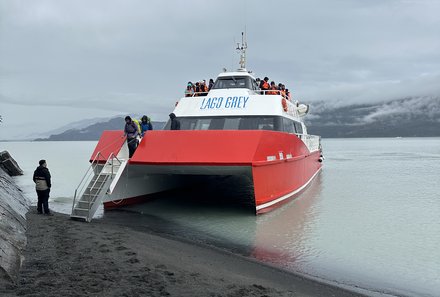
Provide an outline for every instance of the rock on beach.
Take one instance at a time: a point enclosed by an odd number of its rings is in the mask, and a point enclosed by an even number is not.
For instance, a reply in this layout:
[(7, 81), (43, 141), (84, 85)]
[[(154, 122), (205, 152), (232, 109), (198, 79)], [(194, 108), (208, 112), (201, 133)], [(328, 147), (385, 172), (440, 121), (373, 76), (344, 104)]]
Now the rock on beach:
[(27, 224), (25, 216), (28, 210), (29, 203), (13, 180), (9, 175), (18, 173), (22, 174), (21, 170), (16, 163), (7, 152), (1, 152), (2, 156), (8, 156), (7, 162), (9, 170), (6, 173), (3, 169), (4, 166), (0, 166), (0, 287), (2, 283), (11, 282), (15, 282), (21, 263), (21, 254), (26, 244), (26, 230)]
[(23, 171), (22, 170), (18, 165), (16, 161), (15, 161), (7, 151), (3, 151), (1, 152), (0, 153), (0, 168), (8, 174), (8, 175), (13, 176), (23, 175)]

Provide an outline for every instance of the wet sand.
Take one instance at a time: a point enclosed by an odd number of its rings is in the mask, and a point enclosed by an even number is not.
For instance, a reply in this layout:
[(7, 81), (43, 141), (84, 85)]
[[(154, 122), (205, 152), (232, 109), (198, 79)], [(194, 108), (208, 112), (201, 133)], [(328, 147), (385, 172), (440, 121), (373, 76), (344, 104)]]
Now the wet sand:
[(28, 243), (24, 252), (24, 261), (16, 284), (10, 282), (0, 281), (0, 296), (210, 296), (214, 297), (221, 296), (235, 297), (244, 296), (362, 296), (338, 288), (316, 282), (215, 248), (149, 232), (139, 231), (123, 225), (95, 219), (92, 223), (73, 221), (66, 215), (57, 213), (53, 216), (37, 215), (34, 207), (27, 215), (28, 224), (27, 237)]

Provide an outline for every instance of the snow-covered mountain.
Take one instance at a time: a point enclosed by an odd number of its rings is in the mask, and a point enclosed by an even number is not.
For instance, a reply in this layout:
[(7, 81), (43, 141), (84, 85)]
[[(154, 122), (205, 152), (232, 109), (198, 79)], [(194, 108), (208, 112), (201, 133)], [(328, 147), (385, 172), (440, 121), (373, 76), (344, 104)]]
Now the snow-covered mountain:
[(306, 117), (306, 121), (308, 128), (310, 134), (316, 134), (325, 137), (417, 137), (440, 136), (440, 97), (411, 97), (387, 102), (370, 104), (344, 105), (340, 103), (332, 102), (317, 102), (311, 105), (310, 114)]
[[(440, 136), (440, 97), (413, 97), (379, 103), (346, 105), (342, 102), (333, 101), (323, 102), (315, 102), (310, 105), (310, 112), (305, 119), (310, 134), (320, 135), (327, 138), (340, 137), (415, 137)], [(74, 123), (65, 126), (65, 130), (61, 132), (62, 127), (48, 137), (41, 138), (36, 140), (98, 140), (103, 130), (122, 130), (124, 126), (124, 116), (114, 118), (87, 120)], [(158, 130), (163, 128), (165, 122), (153, 122), (154, 128)], [(93, 123), (87, 126), (87, 121)]]

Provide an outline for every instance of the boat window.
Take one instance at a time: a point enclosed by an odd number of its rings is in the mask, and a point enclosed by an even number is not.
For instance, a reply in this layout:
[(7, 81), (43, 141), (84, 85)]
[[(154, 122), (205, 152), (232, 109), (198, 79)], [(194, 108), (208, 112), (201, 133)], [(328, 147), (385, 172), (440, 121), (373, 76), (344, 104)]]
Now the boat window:
[(295, 128), (295, 122), (292, 120), (285, 118), (283, 118), (283, 130), (288, 133), (295, 133), (296, 129)]
[(303, 132), (302, 126), (301, 123), (297, 122), (295, 122), (296, 131), (298, 134), (302, 134)]
[(244, 88), (253, 89), (252, 86), (251, 78), (249, 77), (236, 77), (230, 76), (232, 77), (223, 77), (217, 78), (217, 79), (212, 88), (213, 89), (221, 89), (240, 88)]
[(199, 119), (195, 124), (195, 126), (194, 130), (209, 130), (209, 128), (211, 123), (211, 119)]
[[(282, 118), (275, 116), (256, 116), (238, 117), (240, 116), (222, 117), (219, 116), (210, 118), (206, 117), (177, 117), (181, 125), (181, 130), (268, 130), (283, 131)], [(163, 129), (168, 130), (170, 127), (170, 120)]]
[(238, 117), (236, 118), (228, 118), (228, 120), (225, 120), (225, 122), (223, 128), (225, 130), (238, 130), (238, 129), (240, 122), (240, 118)]
[(283, 124), (283, 131), (287, 132), (288, 133), (293, 133), (302, 134), (303, 132), (302, 125), (301, 123), (287, 118), (283, 118), (282, 122)]

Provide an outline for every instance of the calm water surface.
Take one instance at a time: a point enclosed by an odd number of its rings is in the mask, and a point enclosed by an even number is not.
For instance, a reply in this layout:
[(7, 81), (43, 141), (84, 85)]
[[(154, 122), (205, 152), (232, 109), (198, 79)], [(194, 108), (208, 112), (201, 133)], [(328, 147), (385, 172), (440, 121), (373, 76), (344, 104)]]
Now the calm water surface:
[[(440, 296), (440, 176), (440, 138), (401, 138), (397, 139), (323, 139), (323, 146), (326, 159), (322, 171), (306, 191), (293, 201), (270, 213), (256, 217), (240, 209), (195, 201), (189, 193), (168, 193), (153, 201), (126, 209), (139, 213), (129, 224), (143, 225), (160, 232), (168, 232), (237, 252), (289, 270), (346, 286), (364, 288), (374, 296), (376, 292), (399, 296)], [(74, 190), (88, 166), (88, 159), (97, 142), (23, 142), (19, 143), (0, 143), (0, 150), (7, 148), (25, 171), (25, 176), (15, 178), (28, 197), (35, 202), (32, 174), (40, 158), (46, 158), (53, 177), (53, 188), (50, 202), (52, 209), (69, 214)], [(102, 219), (116, 219), (123, 216), (118, 212), (107, 212)]]

